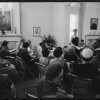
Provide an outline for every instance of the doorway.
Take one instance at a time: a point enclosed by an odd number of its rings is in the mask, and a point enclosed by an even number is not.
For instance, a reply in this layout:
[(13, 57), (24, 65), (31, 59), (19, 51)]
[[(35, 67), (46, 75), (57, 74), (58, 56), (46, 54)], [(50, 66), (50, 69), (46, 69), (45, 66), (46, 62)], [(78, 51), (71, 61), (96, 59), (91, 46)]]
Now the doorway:
[(78, 22), (79, 17), (78, 14), (70, 14), (70, 27), (69, 40), (70, 43), (71, 39), (71, 38), (73, 34), (73, 30), (76, 29), (78, 29), (78, 24), (79, 20)]

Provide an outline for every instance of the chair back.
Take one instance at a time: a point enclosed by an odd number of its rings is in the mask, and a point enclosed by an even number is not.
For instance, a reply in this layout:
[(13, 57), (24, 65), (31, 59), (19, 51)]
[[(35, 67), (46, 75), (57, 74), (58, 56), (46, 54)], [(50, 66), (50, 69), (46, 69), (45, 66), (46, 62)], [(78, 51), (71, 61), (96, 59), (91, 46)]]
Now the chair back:
[(45, 75), (46, 70), (46, 66), (42, 64), (35, 62), (36, 65), (38, 65), (40, 72), (39, 70), (40, 74), (39, 72), (39, 78), (40, 78)]
[(17, 56), (19, 58), (17, 59), (21, 59), (20, 60), (23, 64), (25, 68), (24, 76), (26, 76), (23, 78), (28, 78), (26, 77), (30, 78), (34, 78), (34, 76), (28, 65), (27, 65), (21, 57)]
[(73, 74), (70, 74), (71, 78), (72, 76), (72, 82), (73, 80), (72, 85), (72, 93), (75, 97), (76, 98), (82, 98), (80, 99), (86, 98), (86, 99), (91, 97), (91, 89), (92, 83), (92, 79), (85, 78), (81, 78)]

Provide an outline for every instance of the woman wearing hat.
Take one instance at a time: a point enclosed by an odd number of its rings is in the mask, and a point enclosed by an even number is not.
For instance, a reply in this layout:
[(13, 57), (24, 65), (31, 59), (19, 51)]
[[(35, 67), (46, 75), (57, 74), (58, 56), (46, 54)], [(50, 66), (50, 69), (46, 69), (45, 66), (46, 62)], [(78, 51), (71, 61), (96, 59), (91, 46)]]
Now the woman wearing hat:
[(74, 34), (71, 38), (71, 42), (73, 38), (74, 38), (77, 43), (77, 47), (79, 42), (79, 37), (77, 35), (77, 29), (75, 29), (73, 30)]
[(9, 41), (4, 40), (1, 44), (0, 51), (0, 55), (3, 59), (5, 56), (15, 56), (15, 54), (10, 52), (8, 44), (9, 44)]

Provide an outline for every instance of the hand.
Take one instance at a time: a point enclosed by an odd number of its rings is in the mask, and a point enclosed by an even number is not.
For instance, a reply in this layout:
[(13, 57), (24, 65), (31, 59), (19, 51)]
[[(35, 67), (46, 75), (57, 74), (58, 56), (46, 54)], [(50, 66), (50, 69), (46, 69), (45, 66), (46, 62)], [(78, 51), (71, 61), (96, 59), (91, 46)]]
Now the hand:
[(60, 92), (64, 94), (66, 94), (66, 91), (59, 88), (58, 87), (58, 92)]

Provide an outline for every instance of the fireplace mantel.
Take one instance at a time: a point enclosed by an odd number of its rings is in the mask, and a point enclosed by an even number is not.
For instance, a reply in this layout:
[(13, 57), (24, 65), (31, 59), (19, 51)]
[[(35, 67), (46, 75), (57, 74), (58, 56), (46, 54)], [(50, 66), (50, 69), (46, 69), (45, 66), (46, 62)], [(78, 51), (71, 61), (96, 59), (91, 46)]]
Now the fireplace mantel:
[(17, 35), (15, 34), (13, 35), (0, 35), (0, 43), (5, 40), (9, 41), (10, 43), (9, 42), (10, 48), (10, 49), (14, 49), (13, 48), (17, 50), (18, 48), (18, 44), (21, 38), (21, 35)]
[(85, 41), (86, 45), (92, 45), (96, 40), (96, 39), (100, 38), (100, 35), (85, 35)]

